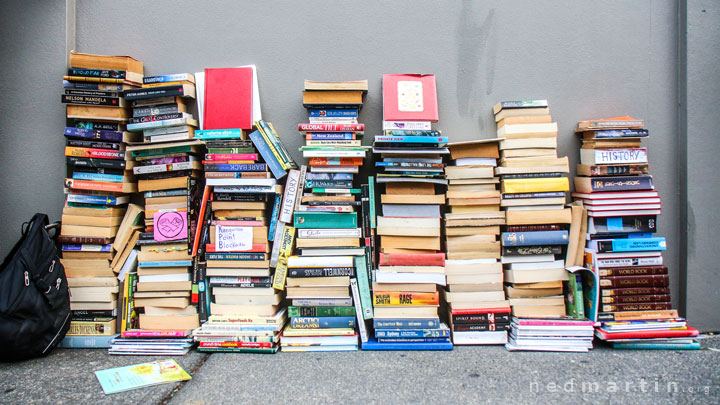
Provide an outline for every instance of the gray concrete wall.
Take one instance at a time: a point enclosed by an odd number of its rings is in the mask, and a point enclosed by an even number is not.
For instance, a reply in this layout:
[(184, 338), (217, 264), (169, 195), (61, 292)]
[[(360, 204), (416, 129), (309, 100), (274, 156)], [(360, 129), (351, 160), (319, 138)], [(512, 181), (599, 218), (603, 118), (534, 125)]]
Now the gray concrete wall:
[[(508, 2), (366, 1), (362, 2), (292, 1), (252, 2), (231, 1), (197, 2), (164, 0), (151, 2), (77, 1), (76, 49), (83, 52), (130, 55), (144, 62), (146, 75), (198, 71), (204, 68), (257, 64), (264, 119), (272, 121), (291, 151), (302, 145), (295, 126), (308, 117), (300, 102), (303, 79), (334, 80), (369, 79), (370, 89), (361, 117), (370, 136), (380, 130), (382, 73), (434, 73), (437, 77), (440, 114), (439, 128), (454, 141), (494, 137), (491, 106), (500, 100), (547, 98), (560, 129), (559, 152), (577, 163), (579, 143), (572, 130), (578, 120), (628, 114), (645, 120), (652, 135), (649, 141), (651, 168), (663, 200), (664, 215), (659, 222), (660, 233), (670, 239), (666, 261), (671, 270), (674, 299), (677, 304), (681, 285), (679, 234), (684, 227), (679, 217), (683, 175), (678, 170), (678, 92), (677, 3), (644, 1), (522, 1)], [(18, 75), (28, 71), (51, 84), (36, 87), (29, 93), (12, 80), (5, 90), (12, 100), (27, 94), (47, 105), (33, 126), (42, 126), (43, 132), (32, 131), (33, 140), (48, 139), (36, 147), (50, 170), (24, 169), (15, 156), (6, 169), (4, 179), (15, 192), (5, 196), (9, 210), (1, 223), (15, 229), (28, 211), (41, 210), (58, 215), (61, 206), (62, 110), (57, 94), (64, 58), (58, 49), (43, 53), (23, 51), (53, 40), (51, 33), (31, 35), (13, 45), (32, 66), (13, 66)], [(30, 128), (8, 117), (27, 114), (26, 104), (2, 105), (3, 144), (7, 139), (19, 148), (32, 149), (21, 141)], [(17, 9), (41, 23), (36, 8)], [(15, 236), (2, 235), (3, 250)], [(293, 153), (297, 161), (303, 161), (299, 152)], [(3, 149), (3, 158), (12, 154)], [(55, 25), (65, 21), (58, 16)]]
[(686, 105), (684, 127), (685, 125), (686, 187), (687, 250), (686, 263), (687, 288), (686, 297), (688, 318), (695, 320), (695, 326), (704, 330), (720, 330), (720, 272), (718, 268), (718, 252), (717, 235), (720, 218), (716, 205), (720, 198), (720, 183), (717, 178), (720, 171), (720, 160), (718, 154), (720, 147), (718, 106), (720, 102), (720, 3), (711, 0), (699, 1), (686, 1), (686, 39), (683, 71), (687, 89), (680, 101)]

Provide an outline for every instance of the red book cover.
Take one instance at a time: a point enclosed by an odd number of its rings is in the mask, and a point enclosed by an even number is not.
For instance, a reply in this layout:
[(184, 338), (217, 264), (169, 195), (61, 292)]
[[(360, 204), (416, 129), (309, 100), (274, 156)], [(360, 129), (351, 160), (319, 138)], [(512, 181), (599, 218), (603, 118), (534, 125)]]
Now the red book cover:
[(634, 331), (609, 333), (601, 329), (596, 330), (600, 334), (602, 340), (631, 339), (642, 339), (665, 338), (685, 338), (696, 337), (699, 335), (699, 331), (689, 326), (684, 329), (668, 329), (652, 330)]
[(445, 253), (417, 254), (390, 254), (382, 253), (380, 256), (379, 266), (445, 266)]
[(221, 68), (205, 69), (204, 123), (202, 127), (206, 130), (219, 129), (251, 129), (253, 122), (253, 69), (249, 67), (239, 67), (237, 68)]
[(438, 122), (438, 107), (435, 75), (406, 74), (384, 74), (383, 79), (383, 121), (425, 121)]

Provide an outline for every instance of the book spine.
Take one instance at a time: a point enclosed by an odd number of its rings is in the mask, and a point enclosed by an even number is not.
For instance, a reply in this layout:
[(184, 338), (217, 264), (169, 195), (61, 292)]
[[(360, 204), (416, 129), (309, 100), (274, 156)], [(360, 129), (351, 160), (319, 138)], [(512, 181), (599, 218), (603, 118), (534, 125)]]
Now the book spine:
[(272, 282), (268, 282), (266, 283), (236, 283), (232, 284), (228, 283), (221, 283), (213, 284), (210, 286), (215, 287), (240, 288), (272, 288)]
[(305, 180), (305, 188), (347, 188), (349, 189), (353, 187), (353, 183), (352, 180)]
[(657, 275), (668, 274), (668, 268), (665, 266), (646, 266), (644, 267), (623, 267), (606, 269), (602, 269), (598, 270), (598, 275), (602, 277), (605, 276), (634, 276)]
[(61, 243), (70, 243), (91, 244), (105, 244), (109, 242), (108, 238), (100, 237), (75, 236), (74, 236), (60, 235), (57, 240)]
[(77, 180), (96, 181), (103, 182), (122, 183), (126, 179), (123, 175), (119, 175), (99, 173), (94, 173), (76, 172), (72, 174), (72, 179)]
[(651, 275), (649, 276), (616, 276), (602, 277), (600, 280), (600, 287), (607, 288), (649, 287), (665, 287), (669, 286), (669, 275)]
[(267, 122), (270, 132), (267, 134), (270, 136), (276, 147), (284, 157), (285, 162), (289, 169), (293, 168), (297, 168), (297, 164), (294, 161), (275, 130), (272, 123)]
[(613, 348), (616, 349), (643, 350), (700, 350), (701, 346), (699, 342), (695, 342), (691, 343), (613, 343)]
[(383, 121), (383, 125), (382, 129), (386, 131), (387, 130), (422, 130), (424, 131), (431, 130), (431, 122), (421, 121), (416, 122), (408, 121)]
[(514, 199), (535, 198), (544, 198), (549, 197), (547, 198), (565, 197), (565, 192), (535, 192), (531, 193), (514, 193), (508, 194), (502, 193), (502, 199)]
[(632, 288), (605, 288), (601, 289), (601, 293), (602, 297), (615, 297), (624, 296), (647, 295), (662, 295), (669, 294), (669, 287), (638, 287)]
[(307, 132), (306, 135), (306, 141), (321, 141), (344, 140), (355, 140), (356, 136), (354, 133), (350, 132), (326, 133), (316, 133)]
[(668, 310), (672, 309), (672, 304), (669, 302), (657, 302), (653, 303), (636, 303), (622, 304), (606, 305), (602, 305), (602, 312), (612, 312), (635, 311), (643, 311), (664, 310)]
[(68, 68), (68, 75), (73, 76), (81, 76), (94, 77), (111, 78), (126, 79), (126, 71), (121, 70), (101, 69), (96, 69), (74, 68)]
[(634, 164), (647, 163), (648, 160), (647, 155), (647, 150), (643, 148), (634, 148), (632, 149), (594, 149), (594, 157), (593, 159), (596, 164)]
[(195, 132), (195, 137), (201, 139), (243, 139), (245, 132), (241, 129), (215, 129), (211, 130), (199, 130)]
[(288, 271), (288, 258), (292, 253), (294, 241), (295, 228), (286, 226), (283, 229), (278, 256), (277, 264), (275, 271), (273, 282), (273, 288), (277, 290), (284, 290)]
[(249, 136), (255, 146), (269, 167), (277, 181), (287, 174), (284, 168), (277, 159), (264, 139), (260, 132), (256, 130), (249, 134)]
[(63, 76), (63, 80), (73, 82), (83, 82), (100, 83), (121, 84), (125, 83), (125, 79), (119, 78), (92, 77), (86, 76), (68, 75)]
[(453, 315), (452, 318), (454, 324), (475, 323), (506, 323), (510, 322), (511, 317), (509, 313), (496, 313), (490, 312), (483, 314), (461, 315)]
[[(268, 230), (269, 229), (272, 230), (276, 229), (278, 224), (283, 194), (276, 192), (275, 194), (275, 198), (273, 203), (273, 207), (270, 218), (271, 218)], [(268, 241), (274, 241), (275, 232), (268, 232)]]
[(375, 136), (374, 142), (379, 143), (399, 143), (406, 144), (404, 143), (417, 144), (444, 144), (448, 142), (448, 137), (438, 136), (402, 136), (382, 135), (380, 136)]
[(352, 299), (348, 298), (343, 298), (339, 299), (292, 299), (292, 306), (311, 307), (344, 306), (352, 306)]
[(63, 88), (68, 89), (96, 90), (100, 91), (121, 92), (123, 91), (123, 85), (121, 84), (100, 83), (80, 82), (71, 82), (67, 80), (63, 80)]
[(568, 244), (568, 231), (541, 231), (537, 232), (502, 232), (502, 246), (520, 246), (543, 245), (559, 245)]
[(73, 147), (65, 147), (65, 156), (74, 157), (98, 158), (103, 159), (112, 159), (125, 160), (126, 151), (119, 151), (104, 149), (85, 148)]
[(343, 307), (302, 307), (290, 306), (288, 309), (288, 316), (291, 317), (349, 317), (355, 315), (355, 310), (353, 306)]
[(411, 306), (416, 305), (439, 305), (439, 295), (437, 292), (433, 293), (409, 292), (379, 292), (375, 291), (373, 294), (373, 306), (395, 306), (406, 305)]
[(288, 277), (298, 278), (315, 277), (327, 277), (348, 276), (352, 277), (355, 276), (355, 268), (351, 267), (327, 267), (323, 268), (295, 268), (289, 269)]
[(89, 96), (73, 95), (61, 95), (61, 102), (63, 103), (70, 104), (87, 105), (106, 106), (117, 107), (121, 106), (122, 99), (118, 97)]
[(384, 133), (387, 136), (422, 136), (437, 137), (441, 137), (441, 131), (437, 130), (385, 130)]
[(292, 215), (296, 205), (296, 200), (298, 197), (298, 188), (300, 187), (299, 180), (301, 171), (292, 169), (288, 174), (283, 197), (282, 206), (280, 210), (279, 221), (284, 223), (288, 223), (292, 221)]
[(379, 263), (380, 266), (445, 266), (445, 253), (414, 254), (391, 254), (381, 253)]
[(588, 166), (590, 176), (605, 176), (628, 175), (644, 175), (648, 174), (648, 166), (646, 165), (627, 164), (629, 165), (594, 165)]
[(175, 114), (180, 112), (178, 104), (170, 104), (168, 105), (161, 105), (154, 107), (143, 107), (133, 108), (133, 118), (137, 118), (149, 116), (156, 116), (168, 114)]
[(351, 132), (360, 133), (364, 132), (364, 124), (332, 124), (328, 123), (322, 124), (315, 124), (301, 123), (297, 125), (300, 132)]
[(273, 346), (273, 342), (255, 342), (233, 341), (216, 342), (200, 341), (198, 348), (269, 348)]
[(651, 176), (647, 175), (648, 176), (635, 176), (613, 177), (599, 177), (590, 179), (592, 192), (622, 191), (645, 190), (652, 190), (654, 188)]
[(593, 139), (607, 139), (624, 138), (645, 137), (649, 136), (649, 131), (646, 129), (619, 129), (615, 130), (602, 130), (592, 131)]
[(557, 254), (562, 254), (562, 246), (552, 245), (554, 246), (503, 246), (501, 251), (502, 256), (527, 256), (534, 255)]
[(309, 109), (309, 117), (358, 117), (358, 109)]
[(65, 90), (65, 95), (74, 96), (81, 96), (113, 98), (118, 98), (122, 96), (122, 93), (110, 91), (89, 90), (71, 89)]
[(478, 332), (499, 331), (510, 330), (511, 328), (509, 323), (502, 323), (494, 324), (461, 324), (453, 326), (453, 331), (462, 332), (467, 332), (471, 331), (474, 332)]
[(354, 309), (356, 320), (358, 324), (361, 341), (363, 343), (367, 342), (369, 339), (367, 327), (364, 317), (362, 308), (360, 303), (361, 301), (358, 283), (356, 278), (350, 279), (350, 286), (354, 303), (355, 303), (354, 307), (346, 307)]
[(88, 335), (92, 336), (107, 335), (113, 335), (115, 331), (114, 325), (116, 321), (114, 319), (109, 321), (71, 321), (70, 328), (67, 333), (68, 336), (79, 335)]
[(187, 337), (187, 333), (185, 331), (177, 330), (169, 330), (165, 331), (157, 330), (130, 330), (123, 332), (121, 336), (124, 338), (183, 338)]
[(618, 296), (602, 297), (602, 304), (619, 304), (642, 303), (667, 302), (671, 302), (671, 298), (669, 294), (656, 294), (652, 295), (640, 295)]
[(67, 202), (90, 204), (114, 205), (118, 205), (118, 201), (117, 197), (105, 196), (82, 195), (80, 194), (72, 194), (67, 196)]
[(99, 141), (77, 140), (70, 139), (66, 141), (66, 146), (87, 148), (94, 149), (105, 149), (120, 150), (122, 145), (118, 143), (105, 142)]
[(438, 319), (405, 319), (407, 318), (399, 319), (379, 319), (375, 318), (373, 322), (375, 329), (437, 329), (440, 325)]
[(279, 148), (272, 139), (272, 135), (267, 127), (267, 125), (263, 125), (265, 121), (256, 121), (255, 124), (257, 128), (257, 132), (259, 132), (262, 137), (264, 141), (269, 147), (270, 150), (284, 170), (290, 169), (290, 167), (287, 163), (286, 156), (284, 156)]
[(233, 154), (227, 153), (229, 154), (206, 154), (205, 157), (206, 160), (258, 160), (258, 155), (254, 153), (238, 154)]
[(385, 330), (375, 330), (375, 338), (446, 338), (450, 336), (450, 329), (423, 329), (393, 330), (389, 329)]
[(263, 163), (253, 163), (249, 164), (205, 164), (205, 171), (216, 171), (239, 172), (265, 172), (267, 169), (267, 164)]
[(124, 98), (129, 101), (132, 100), (137, 100), (153, 98), (168, 97), (180, 97), (185, 96), (183, 85), (176, 85), (174, 86), (159, 87), (127, 90), (124, 93)]
[(112, 131), (96, 130), (72, 127), (65, 127), (64, 134), (67, 137), (73, 137), (87, 139), (99, 139), (104, 141), (115, 142), (121, 142), (123, 139), (123, 132)]
[(656, 257), (650, 257), (628, 258), (619, 258), (597, 259), (596, 262), (598, 268), (617, 267), (640, 266), (648, 266), (663, 265), (663, 256), (658, 256)]
[(123, 192), (124, 184), (122, 183), (114, 183), (95, 181), (80, 180), (76, 179), (69, 178), (65, 180), (65, 186), (72, 189), (87, 190), (97, 190), (115, 192)]
[(374, 317), (371, 294), (370, 291), (370, 279), (367, 272), (368, 260), (366, 256), (358, 256), (354, 258), (357, 278), (360, 301), (359, 305), (361, 305), (364, 319), (371, 319)]
[(144, 77), (143, 84), (163, 83), (167, 82), (184, 81), (192, 81), (193, 79), (192, 75), (185, 73), (180, 74), (161, 75)]
[(338, 213), (308, 212), (300, 211), (294, 213), (294, 226), (297, 228), (357, 228), (357, 216), (355, 212), (349, 213)]
[[(158, 128), (167, 127), (188, 125), (188, 118), (177, 118), (175, 119), (158, 120), (154, 121), (144, 122), (133, 124), (127, 124), (127, 131), (137, 131)], [(145, 136), (149, 136), (149, 134), (144, 134)], [(155, 135), (160, 135), (158, 134), (152, 134)]]
[(312, 193), (327, 194), (341, 194), (345, 193), (354, 194), (359, 194), (361, 193), (361, 189), (354, 189), (334, 188), (312, 188)]
[(156, 114), (130, 118), (128, 122), (131, 124), (147, 123), (150, 122), (168, 120), (183, 119), (191, 116), (187, 113), (181, 112), (173, 112), (175, 113)]
[(317, 329), (340, 328), (355, 328), (355, 316), (347, 316), (345, 317), (295, 317), (291, 318), (290, 328), (299, 329)]
[(651, 238), (632, 238), (622, 239), (602, 240), (598, 241), (598, 252), (623, 252), (646, 251), (662, 251), (666, 250), (666, 241), (664, 237), (653, 237)]
[(334, 157), (311, 157), (309, 160), (309, 164), (312, 166), (333, 166), (340, 165), (357, 166), (362, 165), (362, 158)]

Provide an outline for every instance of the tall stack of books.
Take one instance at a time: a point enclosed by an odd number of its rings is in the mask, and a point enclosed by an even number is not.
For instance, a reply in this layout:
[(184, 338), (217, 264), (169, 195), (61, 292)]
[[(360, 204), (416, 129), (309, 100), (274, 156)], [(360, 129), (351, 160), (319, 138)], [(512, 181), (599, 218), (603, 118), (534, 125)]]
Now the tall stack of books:
[(506, 226), (501, 234), (502, 254), (501, 261), (504, 266), (504, 280), (506, 284), (506, 294), (512, 308), (512, 313), (517, 317), (563, 317), (566, 313), (562, 282), (568, 280), (565, 264), (564, 254), (569, 241), (569, 226), (572, 221), (571, 208), (565, 208), (566, 196), (569, 186), (567, 175), (569, 168), (567, 157), (557, 158), (557, 124), (552, 121), (546, 100), (500, 102), (494, 108), (498, 137), (502, 139), (499, 146), (501, 160), (496, 172), (500, 177), (501, 189), (501, 206), (506, 212)]
[(499, 157), (498, 139), (451, 143), (449, 147), (453, 164), (444, 168), (449, 183), (446, 195), (449, 212), (445, 213), (444, 227), (446, 239), (447, 258), (445, 265), (447, 284), (443, 296), (448, 305), (448, 318), (452, 330), (453, 344), (505, 344), (510, 323), (510, 307), (505, 298), (499, 236), (501, 226), (505, 224), (505, 212), (500, 210), (500, 192), (497, 187), (500, 180), (493, 174)]
[(445, 202), (444, 190), (437, 190), (445, 185), (443, 156), (448, 154), (447, 138), (430, 126), (437, 121), (437, 101), (434, 75), (383, 75), (383, 88), (384, 134), (374, 137), (373, 152), (378, 155), (376, 166), (381, 168), (376, 181), (385, 185), (385, 192), (381, 197), (382, 215), (377, 218), (377, 233), (380, 237), (378, 265), (374, 275), (373, 291), (374, 335), (362, 348), (370, 350), (443, 350), (452, 348), (447, 325), (440, 322), (438, 285), (445, 286), (445, 256), (441, 244), (441, 207)]
[(125, 97), (134, 110), (127, 130), (142, 134), (143, 142), (127, 147), (138, 163), (133, 170), (138, 179), (138, 190), (145, 195), (145, 231), (139, 236), (138, 271), (138, 281), (133, 297), (134, 304), (139, 314), (139, 328), (145, 330), (173, 330), (188, 331), (198, 326), (197, 306), (191, 304), (193, 258), (191, 250), (195, 229), (196, 212), (202, 189), (202, 142), (193, 138), (197, 122), (187, 110), (186, 102), (195, 98), (194, 76), (189, 73), (146, 77), (142, 89), (125, 90)]
[[(142, 85), (143, 64), (129, 57), (93, 55), (71, 52), (69, 60), (69, 68), (63, 82), (64, 92), (61, 100), (66, 106), (67, 120), (64, 133), (66, 140), (67, 177), (65, 181), (66, 204), (63, 210), (60, 238), (63, 252), (63, 262), (71, 290), (71, 309), (73, 313), (69, 336), (96, 335), (112, 336), (117, 332), (118, 282), (116, 275), (125, 263), (121, 254), (127, 240), (115, 240), (126, 212), (130, 193), (137, 191), (137, 182), (131, 171), (135, 163), (126, 150), (126, 143), (137, 139), (132, 133), (125, 132), (129, 114), (122, 91)], [(128, 238), (132, 231), (128, 225)]]
[[(205, 139), (207, 149), (205, 167), (209, 198), (208, 244), (205, 250), (205, 258), (209, 305), (209, 317), (202, 327), (193, 333), (201, 351), (220, 351), (273, 353), (278, 350), (278, 335), (285, 322), (285, 310), (282, 305), (285, 294), (272, 288), (273, 271), (270, 262), (269, 229), (273, 207), (277, 210), (276, 194), (282, 189), (270, 171), (266, 158), (258, 153), (258, 149), (266, 150), (272, 143), (267, 136), (274, 137), (272, 133), (264, 133), (259, 121), (250, 141), (243, 130), (199, 130), (197, 135)], [(262, 122), (263, 127), (268, 128), (268, 123)]]
[(641, 141), (650, 135), (644, 127), (644, 121), (627, 116), (580, 121), (575, 129), (583, 141), (573, 197), (583, 203), (588, 213), (586, 256), (586, 266), (594, 270), (599, 277), (600, 299), (598, 321), (604, 321), (596, 333), (598, 337), (611, 343), (617, 348), (650, 349), (695, 349), (700, 347), (693, 339), (697, 334), (696, 330), (688, 326), (673, 308), (670, 297), (668, 267), (663, 264), (662, 252), (666, 250), (666, 238), (653, 235), (657, 230), (657, 216), (661, 214), (661, 201), (648, 169), (648, 154)]
[(299, 252), (287, 259), (288, 275), (286, 282), (288, 298), (292, 298), (292, 305), (288, 308), (290, 321), (281, 338), (283, 351), (352, 351), (358, 349), (358, 336), (354, 326), (366, 327), (362, 317), (356, 320), (356, 314), (361, 312), (361, 302), (352, 298), (351, 278), (356, 289), (360, 275), (369, 302), (369, 281), (366, 261), (370, 254), (360, 241), (363, 236), (362, 224), (362, 188), (358, 186), (355, 177), (366, 155), (367, 148), (360, 144), (365, 125), (358, 122), (358, 115), (368, 88), (367, 81), (321, 82), (307, 80), (304, 85), (303, 102), (309, 113), (309, 123), (300, 123), (298, 129), (306, 137), (306, 145), (299, 149), (310, 162), (310, 172), (304, 166), (301, 171), (290, 174), (294, 182), (297, 177), (298, 197), (294, 207), (283, 208), (282, 214), (292, 213), (293, 225), (298, 234), (295, 243)]

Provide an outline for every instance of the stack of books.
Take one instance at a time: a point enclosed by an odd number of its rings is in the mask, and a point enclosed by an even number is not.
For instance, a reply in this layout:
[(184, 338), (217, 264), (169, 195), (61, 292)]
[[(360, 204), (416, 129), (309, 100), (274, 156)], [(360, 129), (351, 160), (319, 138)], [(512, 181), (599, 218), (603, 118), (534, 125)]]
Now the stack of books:
[(510, 336), (506, 348), (511, 351), (533, 351), (576, 352), (588, 352), (592, 347), (594, 328), (594, 321), (568, 318), (550, 319), (545, 319), (518, 317), (512, 317)]
[[(143, 63), (129, 57), (93, 55), (71, 52), (69, 60), (69, 68), (63, 82), (64, 92), (61, 99), (66, 106), (67, 120), (65, 129), (66, 145), (67, 177), (65, 181), (66, 204), (63, 210), (60, 238), (63, 254), (62, 264), (65, 268), (71, 290), (71, 308), (73, 315), (68, 336), (111, 336), (117, 333), (118, 282), (116, 275), (125, 263), (126, 256), (122, 256), (127, 240), (115, 240), (126, 213), (130, 193), (137, 191), (137, 182), (131, 171), (135, 163), (126, 150), (126, 143), (137, 140), (134, 135), (125, 131), (129, 113), (122, 91), (141, 86), (143, 74)], [(127, 224), (127, 238), (131, 232), (131, 226)], [(101, 346), (108, 347), (106, 339)]]
[[(668, 268), (664, 266), (662, 252), (666, 250), (666, 238), (653, 235), (657, 230), (657, 216), (661, 214), (661, 201), (648, 169), (648, 154), (641, 141), (650, 135), (644, 127), (644, 121), (627, 116), (580, 121), (575, 131), (582, 137), (582, 147), (573, 197), (583, 203), (588, 213), (586, 265), (598, 274), (600, 287), (599, 321), (633, 321), (629, 324), (601, 326), (597, 336), (604, 340), (628, 339), (617, 343), (619, 347), (627, 347), (626, 343), (632, 343), (631, 348), (697, 348), (691, 337), (698, 335), (696, 331), (686, 325), (673, 308), (670, 294)], [(669, 329), (678, 322), (682, 324), (675, 330)], [(624, 334), (618, 335), (617, 330), (622, 330)], [(642, 339), (635, 343), (632, 338)], [(673, 338), (681, 339), (673, 342)]]
[(146, 77), (142, 89), (125, 90), (125, 97), (134, 109), (127, 130), (142, 134), (143, 142), (127, 147), (138, 163), (133, 170), (138, 179), (138, 190), (145, 195), (145, 228), (138, 240), (138, 280), (132, 300), (139, 315), (139, 328), (145, 330), (190, 330), (198, 326), (197, 306), (191, 304), (193, 256), (191, 249), (196, 228), (197, 212), (202, 190), (202, 142), (193, 138), (197, 122), (187, 110), (186, 102), (195, 98), (194, 76), (185, 73), (169, 75)]
[(189, 331), (183, 330), (157, 330), (153, 331), (141, 330), (129, 330), (122, 333), (122, 338), (116, 338), (111, 341), (111, 345), (108, 352), (112, 355), (183, 355), (187, 354), (194, 344)]
[[(282, 304), (285, 294), (272, 288), (273, 273), (270, 263), (269, 229), (273, 204), (281, 188), (269, 170), (267, 162), (257, 151), (261, 148), (268, 148), (270, 144), (258, 125), (251, 142), (241, 130), (200, 130), (197, 135), (205, 139), (207, 150), (205, 165), (206, 184), (208, 188), (208, 235), (205, 253), (205, 275), (208, 288), (206, 292), (209, 302), (209, 314), (214, 323), (207, 322), (193, 333), (203, 351), (268, 352), (276, 352), (278, 347), (277, 335), (281, 326), (271, 322), (268, 327), (265, 321), (281, 319), (284, 313)], [(234, 319), (241, 320), (254, 319), (248, 324), (230, 331), (210, 326)], [(217, 332), (233, 334), (218, 336)]]
[[(377, 218), (377, 233), (380, 237), (379, 248), (380, 257), (374, 277), (373, 289), (374, 305), (374, 337), (362, 348), (370, 350), (443, 350), (452, 348), (452, 344), (445, 333), (448, 327), (440, 322), (438, 285), (445, 286), (445, 256), (441, 244), (440, 208), (445, 202), (444, 190), (435, 190), (445, 185), (443, 156), (448, 154), (447, 138), (430, 126), (437, 121), (437, 101), (434, 75), (383, 75), (384, 134), (374, 137), (373, 152), (378, 155), (376, 166), (381, 168), (376, 181), (385, 185), (385, 192), (381, 197), (382, 215)], [(402, 334), (411, 329), (412, 333)]]
[(279, 348), (279, 335), (287, 321), (287, 312), (284, 307), (274, 314), (269, 316), (261, 315), (219, 315), (211, 314), (206, 322), (199, 328), (192, 332), (193, 338), (198, 344), (198, 352), (228, 352), (261, 353), (271, 354), (277, 352)]
[[(292, 180), (297, 177), (298, 198), (292, 211), (293, 224), (298, 233), (295, 243), (299, 254), (288, 258), (287, 291), (293, 305), (288, 309), (290, 321), (281, 338), (282, 351), (350, 351), (358, 349), (358, 335), (355, 331), (356, 315), (361, 312), (361, 302), (351, 296), (359, 296), (357, 275), (362, 277), (362, 285), (369, 302), (369, 283), (367, 262), (370, 252), (364, 245), (362, 224), (362, 198), (363, 188), (359, 187), (354, 177), (366, 156), (367, 148), (360, 145), (364, 126), (357, 120), (367, 89), (367, 80), (362, 81), (330, 82), (304, 81), (303, 104), (309, 111), (309, 124), (300, 123), (298, 129), (305, 136), (306, 144), (299, 149), (310, 162), (310, 172), (305, 169), (291, 175)], [(360, 316), (361, 330), (365, 329), (364, 318)], [(355, 291), (351, 291), (351, 278), (354, 286)]]
[(448, 317), (453, 333), (453, 344), (506, 344), (510, 320), (510, 310), (503, 287), (503, 270), (500, 262), (501, 248), (499, 239), (500, 227), (505, 224), (505, 212), (500, 210), (500, 192), (497, 186), (499, 181), (494, 172), (499, 157), (498, 139), (451, 143), (449, 147), (453, 164), (444, 168), (449, 183), (446, 195), (449, 212), (445, 213), (444, 220), (447, 254), (445, 265), (447, 285), (444, 291), (444, 299), (448, 304)]
[(561, 317), (566, 315), (562, 282), (568, 280), (564, 257), (569, 240), (569, 225), (572, 221), (571, 208), (565, 208), (566, 196), (569, 186), (567, 175), (569, 168), (567, 157), (557, 158), (557, 124), (552, 121), (546, 100), (500, 102), (493, 109), (497, 126), (497, 136), (502, 139), (499, 146), (501, 160), (496, 172), (500, 177), (501, 187), (501, 207), (506, 211), (506, 226), (501, 234), (502, 258), (507, 295), (514, 315), (518, 317)]

